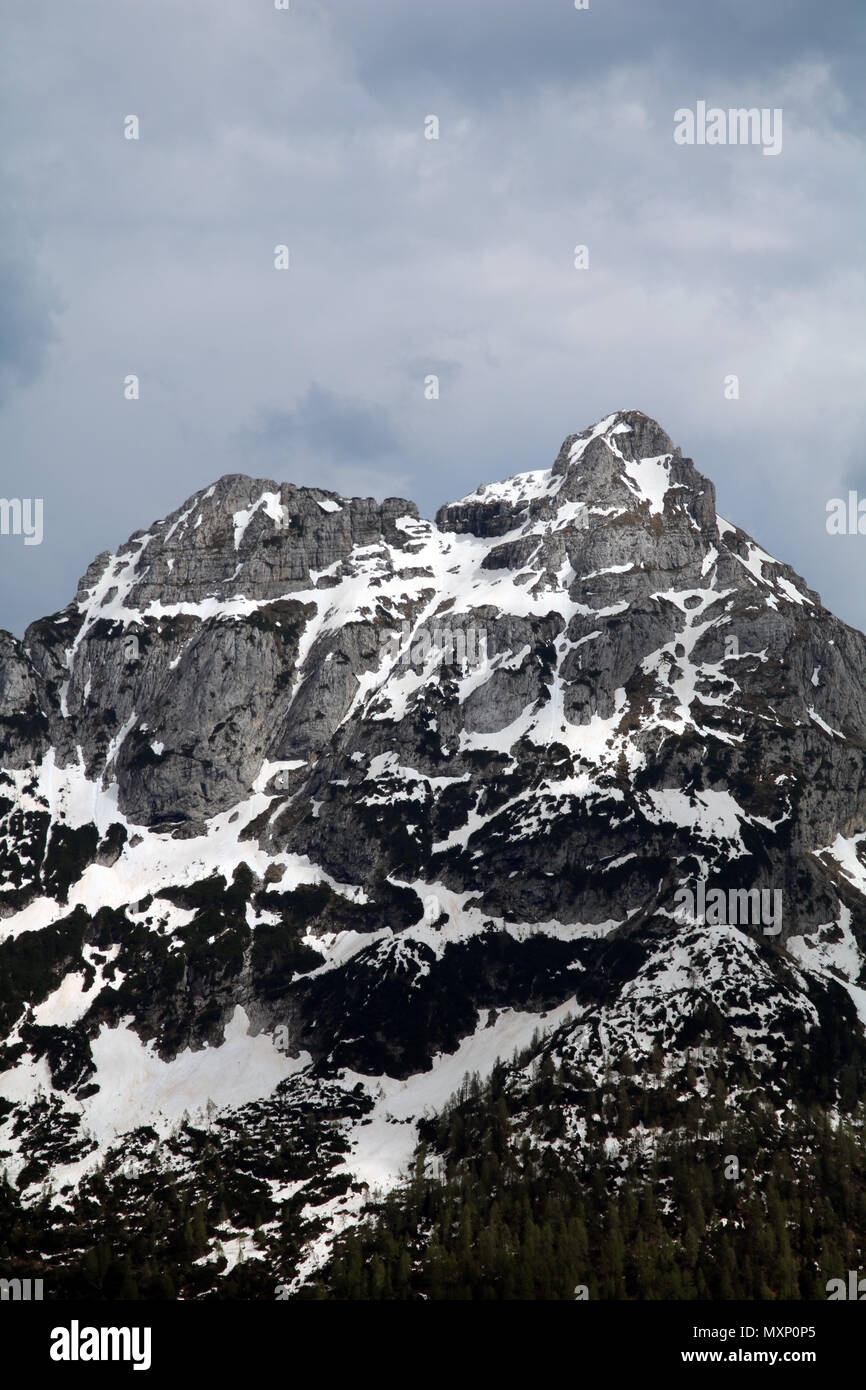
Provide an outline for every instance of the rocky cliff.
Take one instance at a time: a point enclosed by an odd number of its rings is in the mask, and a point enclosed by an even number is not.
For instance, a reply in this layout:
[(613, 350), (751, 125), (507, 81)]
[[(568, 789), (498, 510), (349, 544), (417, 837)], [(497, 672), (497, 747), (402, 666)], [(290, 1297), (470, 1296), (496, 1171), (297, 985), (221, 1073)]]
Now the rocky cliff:
[(225, 477), (90, 566), (66, 610), (32, 624), (22, 642), (0, 633), (0, 1038), (0, 1147), (8, 1176), (26, 1203), (51, 1188), (61, 1202), (95, 1174), (193, 1163), (188, 1135), (201, 1124), (221, 1150), (267, 1128), (250, 1176), (268, 1220), (302, 1214), (295, 1280), (315, 1263), (315, 1237), (356, 1210), (366, 1184), (391, 1182), (411, 1157), (420, 1117), (443, 1103), (468, 1069), (482, 1071), (545, 1028), (592, 1070), (607, 1067), (612, 1050), (747, 1054), (753, 1069), (806, 1078), (833, 1104), (843, 1070), (856, 1091), (864, 1077), (866, 894), (866, 639), (830, 614), (800, 577), (716, 512), (714, 486), (647, 415), (624, 410), (565, 440), (552, 466), (487, 485), (424, 521), (410, 501), (360, 499), (243, 476)]

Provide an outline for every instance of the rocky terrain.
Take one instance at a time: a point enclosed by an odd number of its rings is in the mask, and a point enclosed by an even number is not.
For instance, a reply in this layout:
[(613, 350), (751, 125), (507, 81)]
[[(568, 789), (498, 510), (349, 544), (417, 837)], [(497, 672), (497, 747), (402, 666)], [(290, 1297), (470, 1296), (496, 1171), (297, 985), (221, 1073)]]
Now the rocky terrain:
[[(45, 1279), (72, 1280), (70, 1261), (97, 1247), (95, 1207), (111, 1205), (138, 1231), (158, 1193), (185, 1194), (177, 1214), (197, 1255), (185, 1296), (211, 1293), (243, 1263), (258, 1268), (257, 1297), (304, 1291), (337, 1232), (354, 1223), (371, 1191), (387, 1189), (409, 1170), (420, 1134), (470, 1072), (487, 1078), (499, 1058), (553, 1055), (599, 1079), (627, 1055), (631, 1066), (691, 1067), (699, 1094), (707, 1066), (736, 1065), (784, 1104), (807, 1094), (833, 1116), (866, 1095), (866, 681), (866, 638), (831, 615), (797, 574), (716, 512), (714, 487), (650, 417), (629, 409), (565, 439), (552, 466), (488, 484), (424, 521), (410, 501), (361, 499), (244, 476), (226, 476), (89, 567), (71, 604), (15, 637), (0, 632), (0, 1143), (9, 1221), (40, 1210)], [(587, 1120), (575, 1099), (556, 1142), (580, 1156)]]

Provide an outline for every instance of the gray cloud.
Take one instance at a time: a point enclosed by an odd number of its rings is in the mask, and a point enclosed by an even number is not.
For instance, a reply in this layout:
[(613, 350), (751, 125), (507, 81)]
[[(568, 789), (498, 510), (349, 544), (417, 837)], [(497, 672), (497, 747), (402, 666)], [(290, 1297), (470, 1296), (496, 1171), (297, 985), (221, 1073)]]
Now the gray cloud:
[[(799, 569), (847, 619), (866, 623), (860, 549), (825, 536), (825, 502), (862, 468), (865, 292), (859, 226), (864, 102), (853, 56), (862, 51), (862, 5), (740, 0), (623, 0), (577, 12), (567, 1), (441, 0), (431, 6), (386, 0), (273, 9), (173, 0), (119, 7), (111, 0), (50, 1), (6, 18), (9, 40), (0, 62), (3, 180), (63, 298), (47, 379), (47, 301), (39, 279), (23, 277), (18, 326), (2, 340), (13, 359), (1, 423), (5, 495), (45, 495), (46, 541), (25, 556), (0, 543), (0, 624), (14, 627), (66, 601), (89, 560), (226, 471), (262, 473), (358, 493), (411, 495), (426, 514), (486, 479), (550, 464), (564, 435), (623, 405), (650, 412), (717, 483), (721, 509)], [(775, 160), (752, 148), (679, 148), (672, 143), (673, 110), (701, 98), (717, 104), (784, 107), (784, 152)], [(141, 401), (122, 400), (126, 373), (141, 375)], [(123, 115), (140, 115), (141, 141), (123, 140)], [(291, 271), (274, 270), (273, 247), (290, 244)], [(574, 270), (575, 244), (590, 246), (590, 270)], [(423, 377), (440, 375), (440, 399), (425, 400)], [(724, 399), (724, 377), (740, 376), (740, 400)], [(424, 140), (423, 120), (439, 115), (440, 140)]]
[(819, 8), (810, 0), (762, 0), (761, 5), (742, 0), (713, 0), (713, 4), (697, 6), (693, 0), (628, 0), (618, 5), (592, 0), (588, 10), (576, 11), (570, 0), (542, 0), (528, 5), (515, 0), (438, 0), (435, 5), (409, 6), (389, 0), (368, 0), (363, 7), (325, 0), (325, 8), (354, 60), (359, 79), (374, 93), (399, 92), (416, 100), (421, 89), (453, 93), (468, 104), (487, 108), (491, 102), (507, 104), (541, 86), (570, 85), (590, 71), (604, 71), (625, 63), (657, 70), (659, 66), (677, 68), (683, 80), (728, 82), (734, 73), (749, 81), (767, 81), (783, 66), (803, 61), (831, 61), (856, 97), (863, 87), (857, 75), (866, 29), (863, 8), (854, 0)]
[(36, 379), (45, 366), (49, 349), (56, 337), (55, 316), (62, 306), (55, 290), (40, 274), (32, 257), (21, 251), (0, 246), (0, 405), (16, 387), (29, 385)]
[(293, 410), (272, 409), (261, 411), (254, 423), (240, 431), (239, 441), (244, 449), (259, 447), (287, 452), (297, 448), (321, 454), (326, 459), (367, 462), (393, 453), (398, 447), (397, 435), (388, 412), (382, 407), (344, 398), (313, 384)]

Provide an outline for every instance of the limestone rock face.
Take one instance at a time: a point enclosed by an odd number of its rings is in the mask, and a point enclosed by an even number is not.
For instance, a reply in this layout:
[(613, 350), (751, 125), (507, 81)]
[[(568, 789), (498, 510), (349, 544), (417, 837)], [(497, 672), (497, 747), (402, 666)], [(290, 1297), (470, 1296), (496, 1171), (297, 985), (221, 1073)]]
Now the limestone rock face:
[[(784, 1070), (785, 1049), (809, 1036), (818, 1058), (861, 1043), (866, 929), (866, 639), (831, 615), (798, 575), (717, 514), (713, 486), (649, 416), (628, 409), (566, 439), (551, 466), (485, 485), (424, 521), (410, 501), (361, 499), (244, 476), (225, 477), (90, 566), (66, 610), (32, 624), (22, 642), (0, 633), (0, 961), (9, 984), (0, 998), (1, 1143), (15, 1130), (14, 1168), (25, 1190), (58, 1165), (105, 1153), (122, 1133), (172, 1110), (156, 1083), (145, 1115), (133, 1085), (109, 1126), (99, 1099), (117, 1049), (173, 1090), (174, 1064), (189, 1068), (188, 1108), (250, 1104), (285, 1084), (301, 1111), (322, 1086), (349, 1128), (359, 1120), (358, 1084), (421, 1075), (505, 1017), (536, 1027), (538, 1016), (571, 1007), (574, 1047), (598, 1066), (612, 1037), (634, 1050), (690, 1046), (710, 1014), (722, 1048), (754, 1033), (768, 1065)], [(48, 1147), (22, 1096), (46, 1066), (70, 1142)], [(696, 905), (712, 892), (782, 905), (773, 917), (717, 921)]]
[(329, 666), (309, 672), (299, 691), (296, 671), (299, 646), (315, 606), (292, 595), (348, 581), (356, 573), (357, 557), (378, 550), (389, 564), (407, 560), (405, 534), (395, 525), (400, 517), (417, 520), (415, 505), (392, 498), (380, 505), (369, 499), (337, 500), (331, 493), (229, 475), (151, 528), (132, 537), (117, 555), (103, 554), (89, 568), (69, 609), (30, 627), (24, 643), (40, 676), (52, 739), (63, 762), (82, 755), (87, 776), (115, 779), (122, 813), (143, 826), (202, 823), (206, 817), (233, 804), (247, 791), (269, 753), (303, 738), (296, 727), (284, 728), (290, 705), (297, 699), (299, 726), (305, 706), (324, 704), (314, 720), (318, 738), (330, 737), (352, 682), (335, 683)]

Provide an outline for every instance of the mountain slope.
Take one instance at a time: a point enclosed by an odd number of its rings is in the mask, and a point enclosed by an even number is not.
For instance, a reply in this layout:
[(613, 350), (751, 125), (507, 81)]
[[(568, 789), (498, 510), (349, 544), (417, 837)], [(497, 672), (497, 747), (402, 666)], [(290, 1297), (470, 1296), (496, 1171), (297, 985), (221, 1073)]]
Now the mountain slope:
[[(357, 499), (242, 476), (227, 476), (90, 567), (69, 607), (30, 626), (22, 642), (0, 633), (0, 1145), (16, 1203), (32, 1204), (52, 1184), (46, 1223), (69, 1259), (93, 1243), (83, 1215), (92, 1183), (111, 1183), (131, 1215), (170, 1177), (201, 1205), (202, 1291), (220, 1281), (216, 1239), (237, 1256), (240, 1231), (263, 1229), (262, 1270), (296, 1287), (324, 1258), (330, 1234), (362, 1209), (365, 1185), (393, 1183), (413, 1156), (420, 1118), (441, 1108), (467, 1071), (484, 1073), (546, 1028), (572, 1064), (599, 1078), (621, 1054), (643, 1067), (659, 1048), (671, 1069), (699, 1059), (747, 1058), (751, 1081), (849, 1110), (865, 1092), (866, 794), (866, 639), (831, 615), (801, 578), (716, 513), (714, 488), (647, 415), (624, 410), (565, 440), (553, 466), (483, 487), (424, 522), (409, 501)], [(218, 1202), (206, 1178), (208, 1162), (234, 1175)]]

